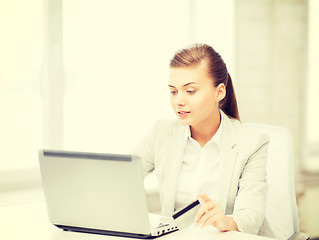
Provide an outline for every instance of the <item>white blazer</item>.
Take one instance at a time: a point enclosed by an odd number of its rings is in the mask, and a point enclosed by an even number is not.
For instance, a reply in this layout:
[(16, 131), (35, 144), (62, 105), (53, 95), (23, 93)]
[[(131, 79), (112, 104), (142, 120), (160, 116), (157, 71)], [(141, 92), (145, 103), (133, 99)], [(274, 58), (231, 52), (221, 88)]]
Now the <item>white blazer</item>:
[[(221, 185), (220, 200), (221, 207), (226, 215), (232, 215), (237, 224), (240, 231), (258, 234), (264, 223), (264, 216), (267, 186), (266, 183), (266, 166), (267, 150), (269, 143), (268, 135), (253, 129), (247, 128), (237, 120), (231, 119), (220, 111), (223, 116), (223, 126), (221, 138), (220, 181)], [(150, 133), (138, 146), (134, 153), (141, 158), (144, 175), (146, 175), (154, 170), (157, 176), (159, 184), (159, 191), (161, 200), (162, 214), (170, 217), (174, 211), (176, 193), (178, 178), (181, 168), (185, 146), (184, 136), (186, 126), (182, 126), (177, 120), (160, 120), (154, 127)]]

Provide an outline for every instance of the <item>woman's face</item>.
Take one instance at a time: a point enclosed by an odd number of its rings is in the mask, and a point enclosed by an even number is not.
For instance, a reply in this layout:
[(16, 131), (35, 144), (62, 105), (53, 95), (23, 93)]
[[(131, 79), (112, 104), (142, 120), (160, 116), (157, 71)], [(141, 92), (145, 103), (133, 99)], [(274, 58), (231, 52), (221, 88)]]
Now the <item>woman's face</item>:
[(220, 84), (219, 86), (215, 87), (211, 78), (209, 77), (206, 65), (207, 63), (203, 61), (199, 64), (190, 67), (172, 68), (170, 69), (169, 82), (169, 88), (171, 92), (171, 104), (172, 108), (182, 125), (200, 126), (209, 122), (212, 123), (217, 116), (219, 116), (219, 110), (218, 103), (225, 95), (225, 88), (224, 84)]

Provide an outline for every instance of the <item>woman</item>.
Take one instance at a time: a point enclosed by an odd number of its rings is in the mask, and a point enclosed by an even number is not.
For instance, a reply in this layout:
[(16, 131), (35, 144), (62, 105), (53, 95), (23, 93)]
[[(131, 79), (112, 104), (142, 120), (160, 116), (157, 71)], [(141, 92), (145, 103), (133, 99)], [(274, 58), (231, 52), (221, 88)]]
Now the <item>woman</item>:
[(178, 120), (163, 120), (158, 122), (150, 134), (140, 145), (135, 153), (141, 157), (143, 170), (145, 175), (154, 170), (157, 175), (163, 215), (171, 216), (175, 210), (185, 206), (196, 198), (201, 198), (206, 202), (199, 208), (193, 220), (202, 226), (212, 225), (223, 231), (234, 230), (258, 234), (264, 222), (264, 216), (266, 193), (266, 180), (265, 171), (267, 152), (269, 141), (267, 136), (254, 130), (247, 128), (240, 123), (236, 99), (231, 78), (221, 57), (212, 47), (204, 44), (196, 44), (176, 52), (170, 63), (169, 88), (171, 92), (171, 106), (176, 115)]

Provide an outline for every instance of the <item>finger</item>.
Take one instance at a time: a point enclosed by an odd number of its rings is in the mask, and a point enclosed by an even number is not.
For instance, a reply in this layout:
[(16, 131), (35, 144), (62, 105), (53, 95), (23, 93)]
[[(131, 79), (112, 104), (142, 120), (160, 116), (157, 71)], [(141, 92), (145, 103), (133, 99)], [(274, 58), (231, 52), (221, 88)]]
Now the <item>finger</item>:
[(207, 194), (201, 193), (197, 195), (196, 198), (199, 199), (200, 198), (204, 200), (204, 202), (208, 202), (212, 200), (206, 195)]
[(215, 226), (213, 227), (217, 227), (218, 223), (218, 216), (216, 215), (214, 216), (213, 216), (207, 219), (202, 225), (204, 227), (210, 225)]
[(220, 213), (219, 209), (215, 208), (211, 210), (205, 212), (203, 216), (198, 220), (198, 225), (200, 225), (205, 226), (207, 221), (208, 221), (214, 217), (216, 215)]
[(219, 214), (209, 219), (208, 220), (203, 226), (210, 225), (214, 226), (221, 231), (225, 231), (230, 230), (232, 229), (228, 226), (227, 219), (226, 220), (225, 216)]
[(206, 204), (202, 205), (201, 205), (195, 214), (194, 219), (195, 222), (198, 222), (200, 219), (205, 213), (208, 209), (207, 208)]
[(203, 226), (212, 225), (216, 227), (218, 222), (223, 216), (223, 215), (219, 210), (215, 208), (216, 209), (214, 209), (210, 211), (209, 212), (208, 216), (209, 216), (205, 221), (201, 223), (202, 225)]
[(203, 226), (204, 223), (211, 217), (210, 214), (211, 214), (209, 210), (208, 212), (207, 209), (197, 222), (197, 226)]
[(208, 202), (200, 206), (200, 207), (197, 211), (194, 217), (194, 221), (197, 222), (198, 222), (205, 213), (207, 211), (214, 209), (216, 207), (217, 203), (213, 201), (209, 201), (211, 202)]

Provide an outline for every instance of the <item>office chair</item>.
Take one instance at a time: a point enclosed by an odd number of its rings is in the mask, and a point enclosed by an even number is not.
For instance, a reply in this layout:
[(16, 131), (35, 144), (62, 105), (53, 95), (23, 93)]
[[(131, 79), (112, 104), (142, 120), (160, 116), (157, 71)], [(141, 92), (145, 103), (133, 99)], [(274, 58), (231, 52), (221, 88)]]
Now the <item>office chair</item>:
[(276, 239), (301, 240), (309, 239), (308, 235), (299, 231), (298, 211), (297, 209), (295, 189), (294, 172), (293, 145), (293, 137), (289, 130), (281, 127), (269, 125), (265, 125), (253, 123), (246, 123), (247, 126), (267, 133), (270, 139), (267, 163), (267, 175), (268, 189), (265, 215), (274, 234)]

